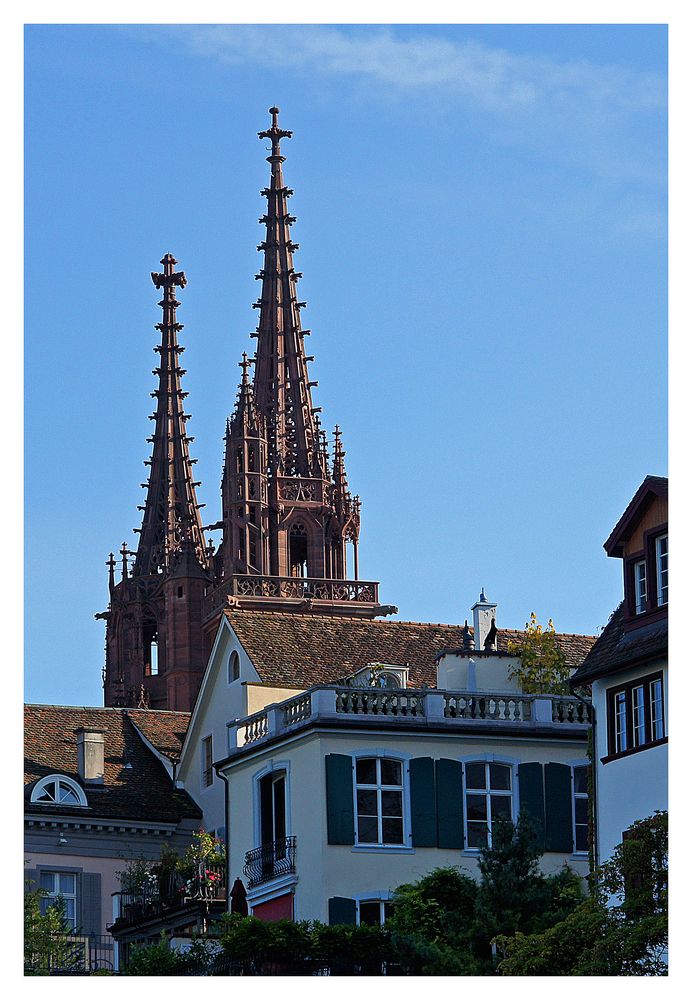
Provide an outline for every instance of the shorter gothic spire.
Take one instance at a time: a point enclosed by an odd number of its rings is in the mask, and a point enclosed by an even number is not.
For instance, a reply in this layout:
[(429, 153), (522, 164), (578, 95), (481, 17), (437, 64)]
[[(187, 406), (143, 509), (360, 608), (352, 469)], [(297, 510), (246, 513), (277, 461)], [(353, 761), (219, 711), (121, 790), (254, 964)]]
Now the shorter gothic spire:
[(186, 423), (189, 417), (184, 411), (183, 401), (187, 395), (181, 388), (181, 379), (185, 372), (177, 363), (181, 349), (176, 338), (183, 325), (177, 322), (176, 288), (185, 288), (187, 281), (184, 272), (175, 272), (176, 259), (168, 252), (162, 259), (163, 272), (151, 272), (155, 288), (164, 290), (159, 304), (163, 311), (162, 321), (155, 326), (161, 332), (161, 342), (155, 349), (160, 355), (160, 365), (154, 370), (158, 377), (158, 386), (152, 393), (157, 402), (156, 409), (151, 418), (154, 422), (154, 431), (149, 439), (153, 445), (148, 482), (144, 486), (147, 492), (134, 569), (134, 576), (151, 575), (170, 570), (181, 548), (191, 546), (196, 560), (202, 570), (208, 569), (203, 533), (195, 489), (200, 484), (194, 481), (188, 445), (194, 440), (186, 432)]

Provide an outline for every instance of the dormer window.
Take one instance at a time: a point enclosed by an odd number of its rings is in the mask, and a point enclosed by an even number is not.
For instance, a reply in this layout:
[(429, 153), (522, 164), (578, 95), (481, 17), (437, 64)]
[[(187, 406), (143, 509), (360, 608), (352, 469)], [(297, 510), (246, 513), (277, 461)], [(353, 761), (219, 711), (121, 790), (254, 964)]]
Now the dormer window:
[(31, 802), (44, 805), (81, 806), (86, 807), (88, 803), (83, 789), (73, 780), (63, 775), (50, 775), (40, 780), (32, 790)]
[(634, 574), (635, 614), (641, 614), (647, 610), (647, 591), (646, 564), (646, 560), (640, 560), (634, 564), (633, 570)]
[(657, 605), (660, 607), (668, 604), (668, 535), (666, 534), (656, 538), (656, 568), (657, 590)]

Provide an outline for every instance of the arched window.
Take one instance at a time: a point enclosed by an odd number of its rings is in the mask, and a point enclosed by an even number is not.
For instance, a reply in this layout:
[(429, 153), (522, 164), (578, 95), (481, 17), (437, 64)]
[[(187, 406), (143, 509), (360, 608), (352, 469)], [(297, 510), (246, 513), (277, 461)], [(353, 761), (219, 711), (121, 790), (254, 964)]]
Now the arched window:
[(74, 780), (66, 776), (54, 774), (41, 779), (32, 790), (31, 799), (32, 803), (51, 805), (76, 806), (88, 806), (84, 791)]
[(231, 683), (240, 678), (240, 661), (239, 654), (235, 650), (231, 652), (228, 663), (228, 682)]
[(307, 530), (302, 522), (295, 522), (291, 527), (289, 534), (289, 561), (290, 575), (294, 577), (308, 577), (308, 543)]

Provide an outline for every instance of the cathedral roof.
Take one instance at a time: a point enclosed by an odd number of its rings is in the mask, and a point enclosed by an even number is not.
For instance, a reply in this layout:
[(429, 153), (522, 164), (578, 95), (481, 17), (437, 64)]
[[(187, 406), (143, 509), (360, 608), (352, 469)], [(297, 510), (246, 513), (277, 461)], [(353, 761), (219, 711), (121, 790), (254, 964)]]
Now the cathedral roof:
[[(165, 754), (179, 746), (189, 723), (189, 713), (43, 705), (26, 705), (25, 710), (25, 806), (32, 813), (69, 815), (153, 822), (176, 823), (185, 818), (200, 818), (201, 812), (186, 793), (175, 789), (163, 765), (146, 746), (133, 725), (133, 719), (153, 744)], [(79, 780), (77, 758), (77, 739), (74, 731), (79, 728), (104, 730), (105, 775), (103, 785), (85, 784)], [(66, 775), (84, 787), (89, 808), (57, 806), (30, 802), (31, 791), (36, 781), (53, 773)]]
[[(316, 684), (334, 683), (371, 663), (382, 663), (410, 666), (409, 681), (414, 688), (436, 685), (436, 655), (445, 648), (461, 647), (463, 639), (463, 626), (421, 622), (392, 621), (276, 612), (231, 610), (225, 612), (226, 617), (252, 661), (264, 683), (279, 686), (306, 688)], [(577, 668), (583, 661), (597, 637), (558, 633), (557, 637), (569, 666)], [(506, 652), (509, 640), (520, 641), (523, 631), (498, 628), (497, 641), (499, 651)]]

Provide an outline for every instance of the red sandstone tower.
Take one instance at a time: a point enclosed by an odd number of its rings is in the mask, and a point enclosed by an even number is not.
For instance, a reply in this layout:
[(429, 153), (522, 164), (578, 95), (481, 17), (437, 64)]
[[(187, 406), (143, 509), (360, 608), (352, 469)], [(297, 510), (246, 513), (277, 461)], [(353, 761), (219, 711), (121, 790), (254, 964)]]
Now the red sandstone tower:
[(155, 287), (163, 290), (163, 319), (156, 327), (161, 334), (159, 366), (153, 371), (158, 377), (158, 387), (151, 395), (157, 399), (152, 436), (148, 439), (153, 445), (148, 481), (142, 486), (147, 489), (137, 551), (131, 554), (123, 542), (121, 580), (115, 583), (115, 560), (112, 553), (109, 560), (110, 609), (99, 617), (107, 619), (104, 694), (106, 706), (133, 705), (185, 710), (192, 708), (210, 650), (201, 626), (203, 594), (211, 582), (210, 555), (206, 549), (193, 478), (186, 423), (189, 417), (184, 411), (181, 381), (184, 371), (178, 364), (182, 350), (177, 338), (182, 325), (177, 322), (175, 289), (186, 285), (185, 273), (173, 270), (177, 262), (170, 253), (163, 257), (164, 273), (151, 273)]
[[(123, 544), (121, 581), (115, 584), (115, 557), (109, 559), (110, 609), (98, 616), (106, 619), (105, 704), (188, 710), (192, 709), (223, 608), (232, 607), (374, 618), (397, 610), (379, 603), (377, 582), (358, 580), (359, 498), (349, 493), (340, 430), (336, 426), (331, 453), (315, 407), (304, 340), (311, 331), (303, 329), (296, 284), (301, 276), (292, 263), (298, 245), (292, 241), (288, 200), (292, 192), (284, 183), (280, 142), (293, 134), (278, 125), (279, 108), (271, 108), (272, 126), (258, 135), (271, 141), (270, 186), (263, 191), (268, 207), (260, 222), (267, 229), (258, 249), (263, 255), (260, 296), (254, 305), (259, 311), (256, 354), (251, 360), (243, 353), (242, 375), (235, 408), (226, 425), (221, 520), (205, 529), (223, 531), (218, 552), (205, 544), (188, 447), (179, 356), (176, 289), (187, 282), (170, 253), (163, 258), (164, 274), (151, 274), (157, 288), (163, 288), (161, 334), (159, 378), (150, 473), (138, 547), (134, 557)], [(352, 553), (352, 577), (348, 568), (349, 545)]]

